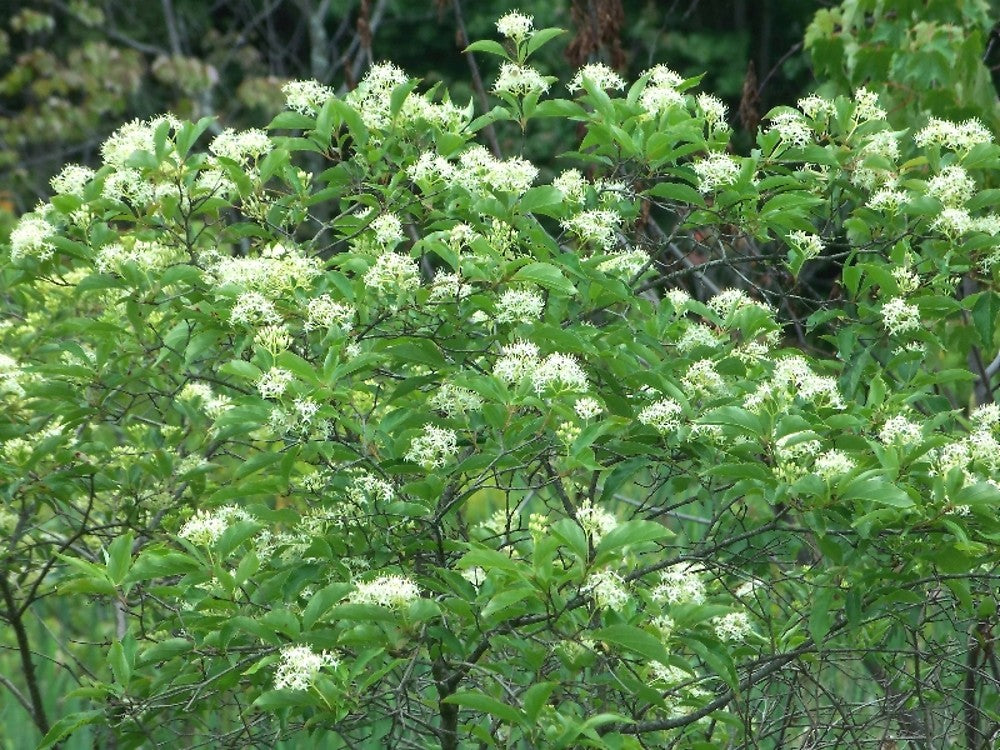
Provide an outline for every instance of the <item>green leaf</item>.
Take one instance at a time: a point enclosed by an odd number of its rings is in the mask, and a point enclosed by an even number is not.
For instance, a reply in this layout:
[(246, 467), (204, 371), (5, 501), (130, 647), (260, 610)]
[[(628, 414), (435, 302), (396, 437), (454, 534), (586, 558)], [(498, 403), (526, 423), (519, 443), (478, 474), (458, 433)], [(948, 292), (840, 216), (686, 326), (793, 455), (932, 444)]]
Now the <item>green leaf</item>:
[(477, 52), (481, 52), (501, 57), (509, 60), (510, 58), (506, 49), (499, 43), (493, 40), (478, 40), (467, 46), (464, 51), (468, 53)]
[(566, 279), (561, 270), (552, 264), (539, 262), (531, 262), (517, 270), (511, 279), (515, 281), (525, 281), (534, 283), (567, 296), (574, 295), (577, 291), (576, 287)]
[(674, 535), (671, 531), (661, 524), (653, 521), (643, 520), (631, 520), (619, 525), (603, 537), (595, 552), (599, 559), (616, 553), (623, 547), (661, 539)]
[(537, 719), (542, 709), (546, 704), (553, 691), (560, 685), (556, 682), (541, 682), (533, 685), (526, 690), (522, 697), (523, 710), (529, 723), (534, 723)]
[(538, 30), (531, 35), (527, 43), (526, 50), (526, 56), (530, 56), (542, 46), (557, 37), (565, 33), (565, 30), (558, 28), (552, 27)]
[(131, 551), (133, 536), (131, 532), (127, 532), (113, 541), (108, 549), (107, 564), (107, 573), (111, 581), (117, 585), (123, 581), (128, 571), (132, 560)]
[(698, 206), (704, 208), (706, 204), (703, 197), (699, 192), (689, 185), (682, 183), (674, 183), (662, 182), (655, 185), (644, 193), (652, 197), (663, 198), (680, 203)]
[(887, 481), (879, 475), (878, 470), (862, 474), (850, 481), (841, 493), (841, 499), (867, 501), (898, 508), (907, 508), (915, 506), (913, 500), (908, 493), (896, 485)]
[(594, 638), (630, 651), (650, 660), (657, 661), (665, 665), (669, 665), (669, 654), (660, 639), (645, 631), (631, 625), (619, 624), (610, 626), (593, 631)]
[(994, 339), (997, 329), (998, 315), (1000, 315), (1000, 295), (990, 290), (979, 295), (971, 311), (971, 317), (981, 345), (989, 351), (993, 348)]
[(46, 750), (54, 746), (64, 739), (71, 736), (75, 731), (83, 726), (106, 722), (104, 710), (96, 709), (71, 714), (61, 718), (53, 725), (36, 747), (36, 750)]
[(522, 712), (517, 709), (481, 692), (475, 691), (463, 691), (455, 693), (444, 698), (443, 702), (488, 713), (510, 724), (521, 724), (524, 719)]

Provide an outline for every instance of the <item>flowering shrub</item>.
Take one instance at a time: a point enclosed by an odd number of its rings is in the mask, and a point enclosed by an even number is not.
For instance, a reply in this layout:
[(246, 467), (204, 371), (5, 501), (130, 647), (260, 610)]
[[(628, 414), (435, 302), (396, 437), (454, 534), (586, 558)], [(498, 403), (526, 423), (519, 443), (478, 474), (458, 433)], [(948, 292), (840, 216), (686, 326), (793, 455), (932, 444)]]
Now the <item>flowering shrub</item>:
[[(1000, 409), (992, 403), (999, 361), (995, 192), (979, 188), (1000, 152), (981, 124), (932, 122), (913, 133), (890, 131), (874, 91), (774, 110), (749, 157), (732, 152), (723, 104), (660, 64), (629, 85), (604, 66), (589, 65), (563, 83), (530, 67), (531, 54), (558, 34), (514, 13), (497, 23), (505, 41), (477, 41), (470, 49), (501, 57), (495, 108), (478, 116), (388, 64), (376, 65), (347, 97), (309, 80), (286, 85), (287, 107), (265, 130), (223, 131), (166, 116), (126, 124), (105, 143), (99, 171), (70, 166), (52, 182), (56, 194), (15, 226), (3, 278), (8, 314), (0, 334), (3, 591), (12, 626), (44, 596), (69, 597), (97, 613), (85, 641), (106, 653), (106, 670), (78, 675), (91, 708), (50, 725), (42, 707), (27, 700), (48, 747), (89, 723), (128, 748), (175, 741), (262, 748), (296, 732), (328, 747), (730, 747), (873, 742), (888, 736), (987, 740), (998, 717), (990, 662), (995, 616)], [(529, 138), (554, 118), (578, 123), (581, 137), (558, 176), (476, 144), (476, 133), (490, 123)]]

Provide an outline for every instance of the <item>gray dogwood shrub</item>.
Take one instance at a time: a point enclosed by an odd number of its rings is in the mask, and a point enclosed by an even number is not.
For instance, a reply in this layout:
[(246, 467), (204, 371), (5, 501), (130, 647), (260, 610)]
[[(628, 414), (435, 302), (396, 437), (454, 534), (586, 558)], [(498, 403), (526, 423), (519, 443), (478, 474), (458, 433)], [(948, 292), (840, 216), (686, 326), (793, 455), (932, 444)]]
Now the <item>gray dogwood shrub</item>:
[[(996, 620), (1000, 408), (996, 404), (998, 193), (983, 187), (1000, 153), (981, 123), (934, 120), (891, 131), (874, 89), (830, 101), (814, 95), (770, 113), (749, 156), (732, 151), (725, 105), (660, 64), (631, 84), (597, 63), (562, 81), (531, 68), (530, 54), (559, 34), (514, 13), (500, 20), (501, 41), (476, 41), (470, 50), (497, 58), (493, 110), (478, 114), (383, 62), (344, 97), (314, 80), (287, 84), (287, 108), (265, 128), (235, 132), (165, 116), (125, 124), (104, 143), (97, 172), (71, 164), (52, 181), (53, 197), (17, 223), (1, 275), (6, 316), (0, 330), (0, 564), (8, 613), (26, 613), (64, 597), (81, 611), (73, 653), (99, 655), (95, 667), (74, 669), (88, 709), (52, 720), (34, 706), (47, 747), (83, 728), (122, 747), (270, 747), (282, 737), (323, 747), (725, 747), (856, 746), (888, 737), (987, 741), (998, 720), (997, 673), (988, 661)], [(476, 134), (489, 125), (514, 144), (545, 135), (569, 121), (579, 141), (561, 146), (564, 172), (542, 175), (529, 161), (479, 145)]]

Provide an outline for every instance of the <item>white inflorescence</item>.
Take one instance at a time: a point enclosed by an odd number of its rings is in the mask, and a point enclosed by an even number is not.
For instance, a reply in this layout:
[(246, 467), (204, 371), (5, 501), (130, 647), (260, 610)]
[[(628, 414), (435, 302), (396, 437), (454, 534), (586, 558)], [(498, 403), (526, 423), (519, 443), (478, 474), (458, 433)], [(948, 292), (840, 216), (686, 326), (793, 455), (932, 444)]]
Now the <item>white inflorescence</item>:
[(605, 570), (596, 572), (588, 576), (582, 588), (592, 596), (599, 607), (619, 611), (627, 605), (630, 599), (625, 583), (621, 576), (614, 572)]
[(371, 268), (364, 275), (364, 285), (379, 294), (389, 296), (411, 292), (420, 286), (419, 268), (415, 260), (408, 255), (394, 252), (385, 252), (377, 258)]
[(539, 395), (551, 387), (558, 390), (585, 391), (589, 388), (586, 375), (578, 361), (571, 355), (553, 353), (544, 358), (535, 368), (531, 375), (533, 386), (535, 390)]
[(587, 80), (594, 84), (597, 88), (605, 90), (611, 89), (619, 90), (625, 87), (625, 81), (621, 76), (604, 63), (591, 63), (583, 66), (577, 71), (567, 87), (571, 91), (580, 91), (584, 90), (583, 79)]
[(794, 231), (789, 233), (788, 238), (789, 243), (799, 250), (807, 260), (817, 257), (823, 252), (824, 248), (822, 238), (817, 235), (801, 231)]
[(408, 578), (399, 575), (391, 574), (381, 576), (370, 581), (357, 583), (355, 591), (349, 597), (351, 602), (358, 604), (365, 604), (397, 609), (406, 607), (421, 596), (416, 584)]
[(347, 305), (334, 301), (330, 295), (324, 293), (309, 300), (306, 306), (306, 319), (304, 325), (305, 331), (327, 329), (335, 327), (340, 329), (347, 330), (352, 326), (354, 317), (354, 309)]
[(798, 100), (797, 105), (804, 114), (811, 119), (816, 120), (821, 120), (833, 115), (835, 112), (835, 107), (833, 102), (817, 95), (811, 95)]
[(496, 315), (496, 322), (501, 323), (534, 322), (541, 319), (545, 305), (543, 297), (536, 291), (525, 289), (508, 289), (502, 293), (497, 302)]
[(579, 170), (571, 168), (564, 171), (557, 177), (553, 180), (552, 185), (560, 191), (568, 201), (575, 203), (582, 203), (586, 197), (587, 181)]
[(813, 132), (806, 119), (798, 112), (785, 110), (770, 117), (772, 125), (767, 132), (776, 132), (782, 141), (792, 146), (804, 147), (813, 141)]
[(693, 163), (692, 167), (698, 179), (698, 189), (703, 193), (712, 192), (722, 186), (732, 184), (738, 176), (741, 168), (739, 163), (732, 157), (727, 154), (719, 152), (713, 152), (707, 157)]
[(878, 94), (863, 87), (857, 90), (854, 95), (855, 105), (855, 109), (853, 117), (856, 122), (862, 122), (874, 120), (885, 120), (887, 116), (885, 110), (880, 107), (878, 103)]
[(199, 511), (186, 522), (178, 532), (178, 536), (194, 544), (202, 546), (209, 546), (215, 543), (229, 527), (236, 523), (246, 521), (253, 522), (257, 520), (254, 516), (242, 509), (235, 506), (227, 505), (215, 509)]
[(75, 164), (68, 164), (56, 175), (51, 179), (50, 183), (54, 191), (59, 194), (81, 195), (86, 184), (92, 180), (95, 174), (94, 170), (87, 167)]
[(257, 382), (258, 391), (263, 398), (277, 398), (284, 394), (293, 379), (292, 373), (283, 369), (273, 367), (261, 375)]
[(708, 397), (725, 390), (725, 383), (715, 368), (715, 364), (711, 360), (703, 359), (693, 363), (687, 370), (682, 379), (682, 385), (686, 392), (695, 398)]
[(10, 256), (12, 261), (16, 261), (24, 257), (34, 257), (40, 260), (46, 260), (52, 256), (55, 248), (52, 239), (56, 228), (43, 218), (32, 214), (25, 214), (10, 233)]
[(308, 116), (316, 115), (324, 103), (335, 96), (334, 90), (314, 80), (294, 80), (287, 83), (281, 88), (286, 98), (286, 104), (288, 108)]
[(849, 456), (842, 451), (838, 450), (831, 450), (816, 457), (814, 468), (815, 473), (825, 480), (829, 481), (848, 473), (855, 468), (855, 463)]
[(664, 398), (645, 407), (638, 415), (638, 422), (652, 427), (662, 434), (677, 430), (680, 425), (680, 418), (683, 412), (681, 405), (673, 399)]
[(251, 326), (278, 323), (282, 320), (273, 302), (259, 292), (255, 291), (244, 292), (238, 296), (230, 313), (230, 322), (234, 325), (246, 325)]
[(883, 305), (881, 312), (884, 326), (891, 335), (896, 335), (920, 328), (921, 321), (919, 310), (916, 306), (908, 303), (903, 298), (894, 298)]
[(443, 412), (448, 416), (452, 418), (472, 412), (479, 411), (483, 405), (483, 399), (476, 393), (469, 389), (449, 383), (444, 383), (429, 401), (429, 405)]
[(938, 145), (957, 151), (966, 151), (980, 144), (993, 142), (993, 137), (989, 130), (977, 119), (971, 119), (958, 123), (936, 118), (931, 118), (927, 125), (914, 136), (914, 140), (918, 146)]
[(296, 646), (287, 646), (281, 650), (281, 659), (275, 673), (274, 684), (274, 689), (301, 690), (306, 690), (310, 688), (316, 676), (323, 667), (336, 668), (340, 663), (336, 655), (329, 651), (315, 652), (308, 646), (302, 645)]
[(744, 612), (735, 612), (719, 617), (713, 618), (712, 622), (716, 636), (723, 642), (740, 642), (745, 641), (748, 635), (753, 632), (751, 622), (748, 615)]
[(904, 191), (891, 188), (882, 188), (873, 193), (866, 205), (873, 210), (889, 213), (896, 213), (903, 206), (907, 204), (909, 199), (908, 194)]
[(574, 410), (578, 417), (585, 420), (593, 419), (599, 416), (603, 411), (599, 402), (591, 397), (584, 397), (576, 400), (574, 406)]
[(699, 571), (690, 564), (676, 565), (661, 573), (660, 583), (651, 591), (653, 599), (660, 603), (673, 604), (691, 603), (700, 604), (704, 602), (706, 594), (705, 585), (700, 576)]
[(917, 444), (923, 440), (922, 427), (901, 414), (888, 418), (879, 432), (879, 439), (886, 444), (899, 443), (905, 445)]
[(940, 172), (928, 181), (928, 194), (937, 199), (947, 207), (961, 207), (971, 198), (975, 191), (975, 182), (963, 167), (955, 165), (942, 167)]
[(476, 145), (463, 152), (459, 157), (459, 164), (454, 174), (457, 183), (474, 194), (489, 195), (493, 190), (518, 194), (522, 194), (530, 188), (538, 174), (538, 169), (530, 162), (517, 156), (506, 160), (496, 159), (484, 146)]
[(593, 209), (581, 212), (562, 222), (563, 228), (575, 234), (581, 242), (588, 242), (593, 243), (606, 250), (613, 248), (617, 243), (617, 236), (623, 222), (622, 216), (614, 211), (599, 209)]
[(423, 433), (415, 437), (411, 443), (409, 451), (405, 455), (406, 460), (418, 464), (427, 471), (443, 467), (457, 452), (457, 436), (454, 431), (444, 428), (439, 428), (429, 424), (424, 427)]
[(233, 129), (226, 129), (213, 138), (209, 145), (209, 150), (217, 156), (233, 160), (242, 164), (253, 161), (270, 152), (273, 148), (273, 144), (265, 131), (255, 128), (242, 131), (237, 131)]
[(404, 239), (402, 223), (397, 214), (389, 212), (378, 215), (370, 222), (369, 227), (373, 234), (373, 239), (376, 245), (383, 249), (390, 249)]
[(539, 364), (539, 348), (534, 344), (527, 341), (516, 341), (501, 348), (501, 355), (497, 360), (493, 369), (493, 375), (500, 380), (511, 385), (515, 384), (532, 374)]
[(507, 93), (516, 96), (526, 96), (533, 93), (543, 93), (548, 91), (550, 84), (537, 70), (529, 66), (522, 66), (509, 61), (503, 63), (493, 88), (495, 93)]
[(696, 97), (696, 101), (698, 108), (709, 125), (713, 126), (726, 124), (727, 110), (727, 106), (718, 98), (710, 94), (702, 93)]
[(499, 18), (495, 24), (500, 35), (518, 42), (523, 40), (531, 33), (533, 26), (533, 17), (516, 11), (511, 11)]
[(593, 544), (597, 545), (605, 535), (617, 527), (618, 523), (614, 515), (604, 509), (594, 506), (588, 500), (578, 508), (576, 512), (577, 519), (585, 533), (591, 537)]
[(639, 98), (639, 105), (649, 116), (654, 117), (671, 108), (685, 106), (685, 100), (684, 95), (676, 89), (684, 81), (681, 76), (663, 65), (657, 65), (645, 72), (644, 75), (648, 75), (647, 83)]

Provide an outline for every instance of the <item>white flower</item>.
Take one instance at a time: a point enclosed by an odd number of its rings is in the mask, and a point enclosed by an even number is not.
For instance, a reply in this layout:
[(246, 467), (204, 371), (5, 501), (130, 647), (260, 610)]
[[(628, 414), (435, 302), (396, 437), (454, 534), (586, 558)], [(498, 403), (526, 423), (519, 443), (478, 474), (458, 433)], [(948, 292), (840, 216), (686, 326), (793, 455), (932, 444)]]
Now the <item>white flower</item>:
[(670, 303), (674, 310), (675, 314), (685, 311), (691, 300), (691, 296), (686, 290), (678, 288), (671, 288), (666, 292), (664, 296)]
[(825, 480), (830, 481), (853, 470), (855, 466), (854, 461), (842, 451), (838, 450), (831, 450), (816, 457), (814, 468), (815, 473)]
[(330, 329), (335, 327), (344, 330), (349, 330), (352, 326), (355, 312), (353, 308), (347, 305), (334, 301), (330, 295), (324, 293), (309, 300), (306, 306), (306, 320), (303, 327), (306, 331)]
[(725, 390), (725, 384), (722, 378), (715, 369), (715, 364), (711, 360), (703, 359), (692, 364), (682, 378), (682, 386), (692, 396), (696, 398), (702, 397), (706, 398)]
[(975, 183), (963, 167), (955, 165), (943, 167), (939, 173), (928, 182), (928, 194), (937, 199), (947, 207), (961, 207), (971, 198), (975, 191)]
[(806, 97), (798, 100), (797, 105), (802, 112), (808, 117), (813, 120), (824, 119), (835, 114), (835, 107), (833, 102), (817, 95), (810, 95)]
[(725, 104), (718, 98), (710, 94), (702, 93), (697, 96), (696, 101), (698, 108), (709, 125), (713, 126), (721, 124), (726, 125), (727, 109)]
[(880, 107), (878, 103), (878, 95), (862, 87), (857, 90), (854, 95), (855, 105), (855, 110), (853, 116), (854, 122), (862, 122), (874, 120), (885, 120), (887, 116), (885, 110)]
[(994, 403), (980, 405), (973, 411), (970, 417), (977, 430), (994, 430), (1000, 423), (1000, 404)]
[(203, 546), (210, 546), (216, 543), (225, 531), (231, 526), (239, 522), (256, 522), (256, 518), (241, 508), (230, 505), (208, 510), (200, 510), (186, 522), (178, 532), (178, 536), (196, 545)]
[(537, 70), (528, 66), (523, 66), (508, 61), (503, 63), (493, 88), (495, 93), (506, 93), (518, 96), (526, 96), (532, 93), (543, 93), (548, 91), (550, 84)]
[(413, 291), (420, 286), (420, 277), (418, 265), (410, 256), (394, 252), (385, 252), (377, 258), (374, 264), (365, 274), (363, 279), (365, 286), (377, 293), (387, 296), (402, 295)]
[(471, 284), (465, 283), (460, 275), (453, 273), (438, 273), (433, 280), (429, 296), (429, 302), (454, 302), (465, 298), (472, 294), (473, 288)]
[(679, 428), (683, 409), (679, 403), (669, 398), (663, 398), (645, 407), (638, 415), (638, 422), (652, 427), (661, 433), (673, 432)]
[(383, 249), (390, 249), (404, 239), (402, 228), (402, 223), (397, 214), (389, 212), (381, 214), (373, 219), (369, 225), (369, 229), (373, 232), (376, 245)]
[(94, 170), (87, 167), (75, 164), (68, 164), (56, 175), (51, 179), (50, 183), (54, 191), (59, 194), (81, 195), (86, 184), (91, 181), (95, 174)]
[(801, 252), (805, 259), (808, 260), (819, 256), (824, 251), (824, 245), (821, 238), (817, 235), (801, 231), (794, 231), (789, 233), (788, 238), (788, 242)]
[(890, 188), (882, 188), (873, 194), (865, 206), (877, 211), (883, 211), (889, 213), (896, 213), (900, 208), (908, 203), (909, 198), (907, 193), (903, 191)]
[(34, 214), (26, 214), (20, 219), (11, 232), (10, 237), (11, 248), (10, 253), (11, 260), (15, 262), (24, 257), (34, 257), (40, 260), (46, 260), (53, 255), (55, 248), (51, 238), (55, 235), (56, 231), (55, 227), (43, 218)]
[(921, 442), (923, 438), (922, 430), (920, 426), (902, 415), (896, 415), (886, 420), (879, 433), (879, 439), (886, 444), (899, 443), (905, 445), (912, 445)]
[(566, 199), (575, 203), (580, 203), (585, 199), (586, 195), (587, 183), (581, 172), (576, 169), (569, 169), (564, 171), (553, 181), (552, 185), (562, 192)]
[(613, 248), (618, 243), (618, 233), (623, 222), (623, 217), (615, 211), (600, 209), (594, 209), (581, 212), (561, 222), (564, 229), (575, 234), (580, 241), (593, 243), (606, 250)]
[(522, 194), (528, 190), (538, 175), (538, 169), (527, 160), (517, 157), (498, 161), (484, 146), (476, 145), (463, 152), (459, 157), (459, 165), (455, 173), (456, 182), (474, 194), (489, 195), (493, 190), (518, 194)]
[(283, 689), (300, 691), (307, 690), (311, 687), (316, 676), (323, 667), (337, 668), (340, 662), (336, 655), (329, 651), (315, 652), (308, 646), (302, 645), (297, 646), (293, 645), (284, 647), (281, 651), (281, 659), (275, 672), (274, 687), (277, 691)]
[(247, 290), (254, 290), (268, 294), (278, 293), (297, 287), (306, 287), (313, 278), (321, 273), (321, 261), (317, 258), (305, 256), (295, 247), (278, 243), (274, 243), (265, 247), (259, 256), (233, 257), (225, 257), (218, 260), (211, 268), (211, 272), (219, 286), (233, 286)]
[(945, 207), (931, 224), (931, 228), (937, 230), (950, 237), (956, 239), (974, 229), (974, 223), (968, 211), (962, 208), (950, 207)]
[(281, 396), (287, 389), (293, 379), (292, 373), (283, 369), (273, 367), (261, 375), (257, 382), (258, 391), (263, 398), (276, 398)]
[(993, 142), (993, 136), (980, 120), (972, 118), (961, 123), (953, 122), (936, 118), (931, 118), (927, 125), (913, 137), (917, 146), (938, 145), (957, 151), (966, 151), (981, 143), (989, 143)]
[(884, 304), (881, 311), (884, 326), (891, 335), (896, 335), (920, 328), (921, 321), (919, 310), (916, 306), (908, 303), (902, 298), (897, 297)]
[(273, 324), (281, 322), (281, 317), (273, 303), (261, 293), (256, 291), (249, 291), (239, 294), (230, 313), (230, 322), (235, 325), (246, 325), (253, 326), (263, 324)]
[(349, 598), (352, 603), (371, 605), (394, 609), (403, 609), (420, 597), (419, 589), (413, 581), (403, 576), (392, 574), (386, 574), (378, 577), (371, 581), (357, 583), (355, 591), (351, 593)]
[(151, 122), (135, 119), (119, 128), (110, 135), (101, 146), (101, 152), (104, 162), (118, 167), (124, 166), (125, 161), (136, 151), (155, 152), (155, 128)]
[(601, 414), (603, 410), (599, 402), (591, 397), (584, 397), (576, 400), (574, 404), (574, 410), (578, 417), (584, 420), (594, 419)]
[(286, 97), (286, 104), (288, 108), (308, 116), (317, 115), (324, 103), (335, 96), (334, 90), (314, 80), (293, 80), (282, 86), (282, 91)]
[(583, 530), (591, 539), (593, 544), (597, 545), (605, 535), (617, 527), (618, 523), (614, 515), (604, 509), (593, 506), (588, 500), (577, 509), (576, 514), (577, 520)]
[(627, 605), (630, 599), (624, 580), (616, 572), (604, 570), (592, 573), (588, 576), (581, 590), (590, 593), (598, 607), (619, 611)]
[(213, 138), (209, 145), (209, 150), (218, 156), (242, 163), (254, 160), (270, 152), (274, 146), (264, 130), (255, 128), (242, 131), (237, 131), (233, 129), (226, 129)]
[(433, 152), (423, 152), (414, 163), (407, 168), (407, 174), (413, 181), (427, 183), (446, 182), (452, 179), (455, 173), (455, 168), (447, 159)]
[(740, 164), (732, 157), (727, 154), (719, 152), (712, 152), (709, 156), (693, 163), (692, 167), (698, 179), (698, 188), (700, 192), (707, 193), (712, 192), (722, 186), (731, 184), (738, 178), (741, 168)]
[(496, 23), (496, 27), (500, 35), (518, 42), (524, 40), (532, 30), (533, 26), (533, 17), (517, 11), (510, 11), (498, 19)]
[(744, 612), (734, 612), (723, 616), (712, 618), (712, 622), (716, 636), (723, 642), (733, 641), (738, 642), (744, 641), (752, 631), (752, 626), (748, 615)]
[(144, 205), (152, 201), (154, 197), (154, 187), (143, 175), (139, 170), (129, 167), (123, 167), (105, 177), (102, 189), (102, 196), (112, 200), (126, 201), (136, 205)]
[(612, 252), (609, 257), (598, 264), (597, 270), (603, 273), (621, 278), (628, 281), (646, 269), (650, 259), (644, 250), (627, 250)]
[(707, 301), (707, 305), (723, 319), (728, 318), (740, 310), (754, 306), (770, 311), (765, 305), (753, 299), (740, 289), (731, 288), (720, 291)]
[(651, 117), (656, 117), (666, 110), (678, 107), (684, 107), (686, 102), (683, 94), (669, 86), (659, 86), (647, 84), (639, 98), (639, 106)]
[(428, 424), (423, 427), (423, 433), (413, 438), (409, 450), (405, 455), (405, 459), (419, 465), (427, 471), (444, 467), (448, 461), (457, 453), (457, 434), (452, 430), (438, 427)]
[(599, 89), (606, 90), (610, 89), (619, 90), (625, 87), (625, 80), (605, 63), (592, 63), (585, 65), (576, 71), (575, 75), (567, 86), (570, 91), (580, 91), (584, 90), (583, 81), (585, 78), (592, 83)]
[(684, 78), (674, 71), (662, 64), (659, 64), (644, 72), (643, 75), (649, 74), (648, 84), (657, 87), (666, 87), (675, 88), (683, 83)]
[(508, 384), (514, 384), (531, 375), (539, 365), (539, 348), (529, 341), (516, 341), (509, 345), (502, 347), (501, 352), (502, 356), (497, 359), (493, 369), (493, 376)]
[(483, 399), (476, 393), (469, 389), (449, 383), (444, 383), (429, 401), (429, 405), (443, 412), (448, 416), (453, 418), (471, 412), (479, 411), (483, 405)]
[(495, 320), (500, 323), (534, 322), (540, 320), (544, 311), (545, 302), (541, 294), (532, 290), (522, 289), (509, 289), (504, 291), (497, 302)]
[(585, 373), (576, 358), (571, 355), (553, 353), (544, 358), (534, 369), (531, 375), (534, 390), (540, 395), (547, 389), (553, 386), (561, 390), (587, 391), (589, 387)]
[(787, 110), (778, 113), (771, 117), (772, 124), (767, 132), (777, 132), (781, 140), (787, 144), (798, 147), (804, 147), (813, 141), (813, 131), (804, 117), (798, 112)]
[(700, 604), (704, 602), (706, 594), (705, 585), (698, 574), (702, 572), (689, 563), (683, 563), (674, 566), (661, 573), (661, 579), (659, 585), (654, 588), (651, 593), (654, 600), (660, 603), (673, 604), (681, 604), (689, 602), (695, 604)]

